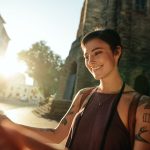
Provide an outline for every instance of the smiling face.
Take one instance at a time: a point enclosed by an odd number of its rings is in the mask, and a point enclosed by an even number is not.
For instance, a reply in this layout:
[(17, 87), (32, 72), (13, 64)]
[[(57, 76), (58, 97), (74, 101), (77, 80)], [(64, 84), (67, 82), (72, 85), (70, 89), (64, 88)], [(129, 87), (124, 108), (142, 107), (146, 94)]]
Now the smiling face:
[(100, 80), (109, 77), (118, 70), (117, 63), (118, 65), (118, 59), (121, 53), (121, 49), (119, 46), (118, 49), (115, 54), (112, 51), (109, 44), (104, 41), (97, 38), (96, 38), (89, 41), (82, 47), (83, 49), (84, 56), (85, 60), (85, 65), (87, 68), (91, 73), (95, 79)]

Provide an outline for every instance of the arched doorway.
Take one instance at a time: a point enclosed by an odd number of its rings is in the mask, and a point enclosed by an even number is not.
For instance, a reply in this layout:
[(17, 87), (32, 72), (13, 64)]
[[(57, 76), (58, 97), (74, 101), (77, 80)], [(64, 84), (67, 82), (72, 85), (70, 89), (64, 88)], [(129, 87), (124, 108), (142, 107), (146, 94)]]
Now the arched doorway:
[(77, 67), (77, 63), (75, 62), (73, 62), (70, 69), (70, 73), (67, 80), (66, 87), (64, 95), (64, 99), (71, 100), (72, 100), (74, 91), (75, 83), (76, 79)]

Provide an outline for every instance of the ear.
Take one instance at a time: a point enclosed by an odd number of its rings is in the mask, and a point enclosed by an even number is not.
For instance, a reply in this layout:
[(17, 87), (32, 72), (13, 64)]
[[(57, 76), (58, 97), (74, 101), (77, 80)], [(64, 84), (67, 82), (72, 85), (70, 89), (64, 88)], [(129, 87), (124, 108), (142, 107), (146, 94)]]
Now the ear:
[(117, 63), (119, 59), (120, 58), (122, 53), (122, 49), (121, 46), (117, 46), (116, 49), (116, 51), (114, 53), (114, 57), (116, 61)]

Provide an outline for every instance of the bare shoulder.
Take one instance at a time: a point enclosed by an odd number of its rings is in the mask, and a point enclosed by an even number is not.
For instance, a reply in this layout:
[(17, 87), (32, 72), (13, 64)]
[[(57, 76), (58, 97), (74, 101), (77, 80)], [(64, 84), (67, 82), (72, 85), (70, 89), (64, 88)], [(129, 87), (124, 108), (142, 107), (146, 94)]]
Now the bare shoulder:
[(123, 93), (118, 105), (117, 109), (120, 117), (122, 121), (126, 127), (127, 129), (128, 127), (128, 113), (129, 107), (133, 98), (134, 94), (135, 94), (135, 90), (133, 89), (128, 85), (126, 85)]
[(130, 85), (126, 84), (124, 91), (124, 92), (128, 92), (126, 93), (131, 92), (135, 91)]
[(129, 107), (131, 102), (132, 101), (134, 96), (136, 92), (132, 87), (127, 84), (126, 84), (123, 94), (122, 98), (123, 100), (122, 101), (123, 105), (127, 107), (127, 111)]
[(142, 95), (139, 101), (137, 109), (137, 113), (136, 117), (137, 115), (137, 120), (138, 120), (143, 123), (150, 123), (150, 97), (145, 95)]
[[(140, 147), (145, 150), (146, 150), (150, 149), (150, 97), (145, 95), (142, 95), (139, 101), (139, 103), (137, 109), (136, 120), (135, 137), (135, 147)], [(134, 148), (137, 149), (139, 148)]]
[[(147, 121), (143, 118), (143, 116), (144, 114), (149, 113), (150, 116), (150, 97), (145, 95), (142, 95), (139, 101), (137, 109), (137, 119), (144, 119), (143, 121)], [(149, 124), (150, 122), (150, 117), (149, 119)], [(142, 114), (142, 118), (141, 117)]]
[(150, 96), (142, 95), (140, 99), (138, 107), (140, 107), (146, 109), (150, 109)]
[(96, 88), (94, 87), (86, 87), (88, 88), (84, 88), (78, 91), (78, 93), (76, 94), (72, 103), (72, 106), (76, 105), (76, 106), (78, 109), (79, 111), (82, 101), (81, 103), (82, 97), (82, 96), (88, 92), (88, 91), (92, 91), (92, 89)]
[(80, 89), (75, 96), (72, 102), (72, 106), (73, 104), (74, 103), (80, 103), (80, 100), (83, 94), (90, 90), (91, 90), (95, 87), (88, 87), (86, 88)]
[(84, 88), (80, 90), (79, 91), (77, 94), (83, 94), (90, 90), (94, 89), (96, 87), (87, 87), (85, 88)]
[(67, 122), (66, 119), (69, 120), (71, 120), (71, 122), (73, 118), (76, 114), (76, 112), (77, 114), (80, 108), (80, 102), (83, 94), (87, 92), (87, 91), (91, 89), (91, 87), (89, 88), (84, 88), (78, 91), (73, 100), (71, 105), (69, 109), (65, 115), (62, 119), (61, 121), (62, 123)]

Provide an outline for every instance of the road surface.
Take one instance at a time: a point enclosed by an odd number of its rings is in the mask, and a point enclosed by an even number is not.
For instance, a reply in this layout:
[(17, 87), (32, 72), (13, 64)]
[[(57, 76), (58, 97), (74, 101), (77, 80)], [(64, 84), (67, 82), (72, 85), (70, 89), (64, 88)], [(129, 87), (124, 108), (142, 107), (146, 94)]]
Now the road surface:
[[(42, 118), (37, 117), (37, 116), (32, 113), (32, 110), (36, 108), (38, 106), (29, 106), (28, 104), (22, 103), (6, 102), (0, 100), (0, 111), (3, 111), (5, 115), (10, 118), (13, 122), (25, 125), (34, 127), (47, 128), (55, 128), (57, 125), (59, 123), (53, 120), (50, 120)], [(59, 148), (63, 148), (65, 143), (65, 139), (62, 143), (57, 145), (58, 147)]]

